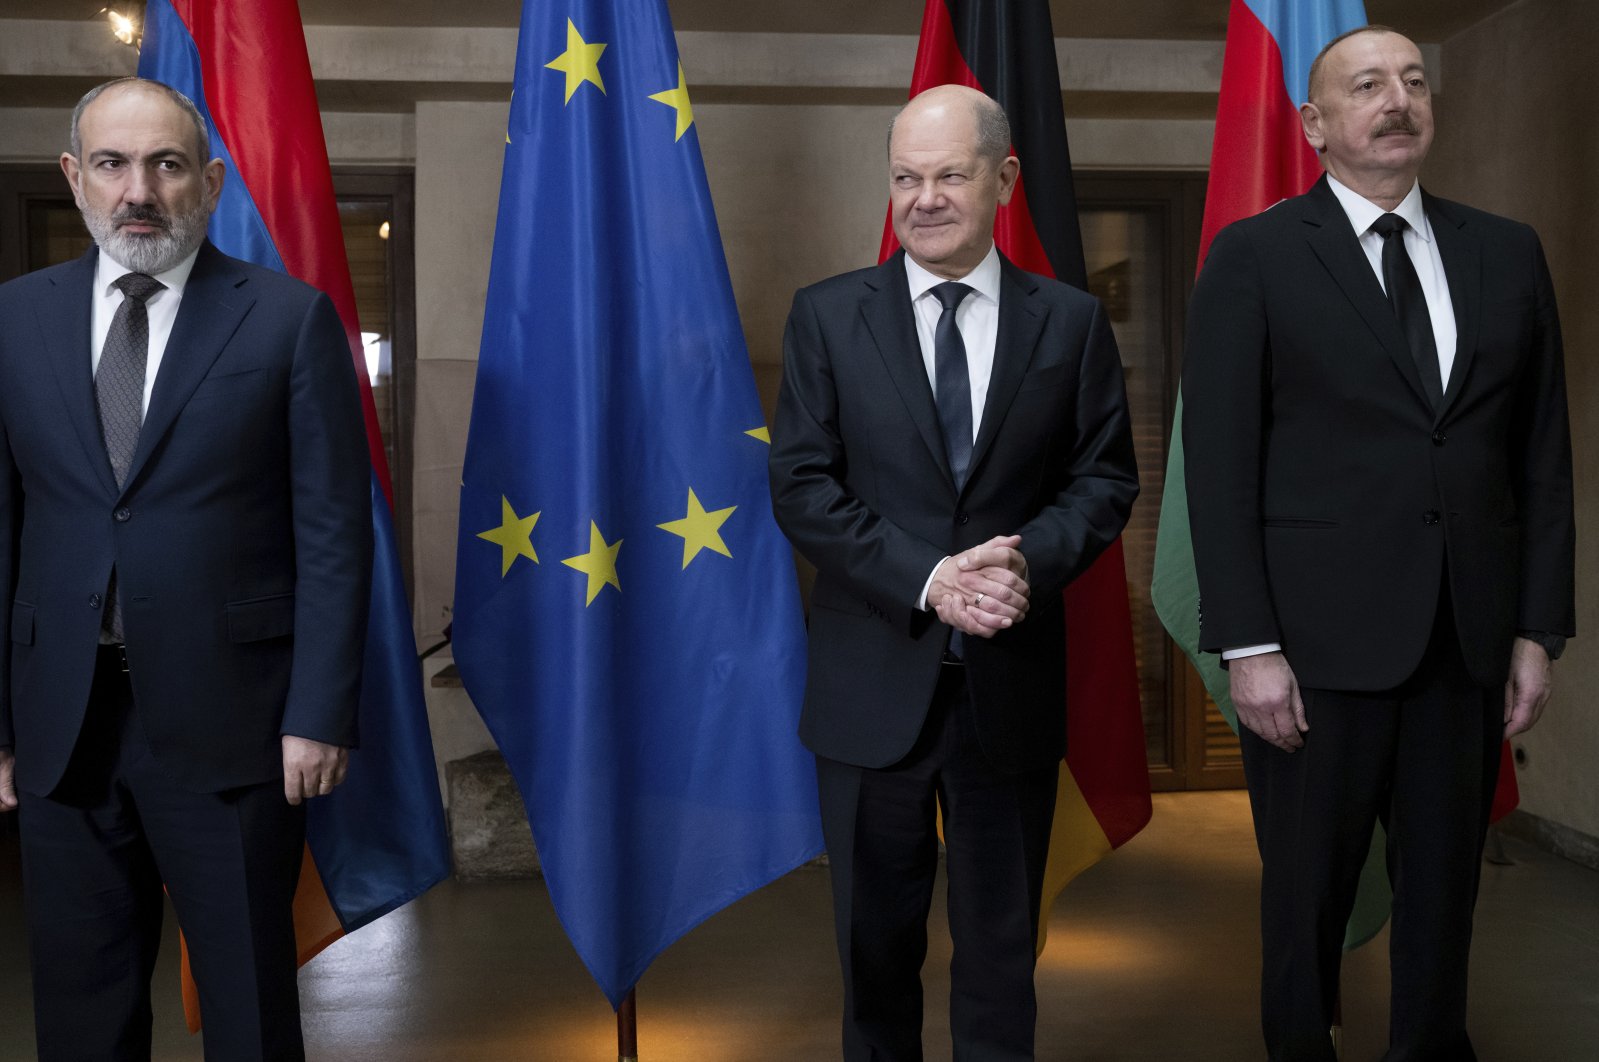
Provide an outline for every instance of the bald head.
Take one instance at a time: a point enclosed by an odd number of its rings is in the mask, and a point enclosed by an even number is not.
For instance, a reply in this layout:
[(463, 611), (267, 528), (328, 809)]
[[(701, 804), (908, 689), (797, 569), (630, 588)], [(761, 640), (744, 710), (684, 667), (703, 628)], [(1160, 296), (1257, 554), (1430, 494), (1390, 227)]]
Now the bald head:
[(934, 109), (947, 118), (956, 118), (963, 109), (970, 115), (971, 133), (977, 155), (997, 167), (1010, 153), (1011, 131), (1007, 116), (998, 103), (990, 97), (966, 86), (954, 85), (941, 85), (923, 91), (898, 111), (889, 129), (888, 146), (891, 155), (895, 130), (904, 118), (914, 118)]

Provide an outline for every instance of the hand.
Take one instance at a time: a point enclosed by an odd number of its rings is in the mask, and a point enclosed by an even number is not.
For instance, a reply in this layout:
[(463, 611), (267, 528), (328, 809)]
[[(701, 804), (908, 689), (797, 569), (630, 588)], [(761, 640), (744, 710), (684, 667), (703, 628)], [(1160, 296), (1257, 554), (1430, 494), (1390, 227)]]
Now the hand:
[(1230, 690), (1240, 723), (1271, 744), (1290, 753), (1304, 745), (1301, 735), (1309, 729), (1305, 708), (1296, 679), (1282, 652), (1270, 652), (1235, 659), (1229, 662)]
[(19, 805), (15, 785), (15, 757), (10, 749), (0, 749), (0, 812), (12, 811)]
[(997, 536), (981, 545), (946, 559), (936, 570), (928, 592), (928, 600), (942, 621), (970, 635), (986, 638), (1023, 620), (1030, 603), (1030, 587), (1027, 582), (1027, 563), (1019, 550), (1020, 536)]
[(1505, 688), (1504, 711), (1504, 738), (1508, 739), (1530, 729), (1538, 720), (1552, 692), (1552, 666), (1547, 654), (1541, 645), (1526, 638), (1516, 637), (1513, 643), (1510, 675)]
[(348, 749), (292, 735), (283, 735), (282, 740), (285, 795), (290, 805), (298, 805), (305, 799), (327, 795), (345, 779), (348, 765)]

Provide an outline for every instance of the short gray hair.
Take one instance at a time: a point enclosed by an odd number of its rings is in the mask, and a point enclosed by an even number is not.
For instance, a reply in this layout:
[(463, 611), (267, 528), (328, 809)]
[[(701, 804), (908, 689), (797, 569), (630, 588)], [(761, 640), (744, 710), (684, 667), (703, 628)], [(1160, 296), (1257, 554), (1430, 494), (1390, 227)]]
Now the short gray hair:
[(162, 82), (133, 76), (112, 79), (94, 87), (82, 97), (75, 107), (71, 118), (70, 141), (71, 154), (81, 161), (82, 145), (80, 130), (81, 116), (90, 104), (109, 89), (121, 86), (137, 86), (159, 92), (182, 110), (194, 126), (198, 151), (197, 165), (202, 166), (210, 160), (210, 142), (205, 120), (191, 100), (181, 92)]
[[(977, 152), (980, 158), (996, 166), (1009, 156), (1012, 143), (1011, 127), (1007, 116), (1001, 105), (991, 97), (980, 93), (973, 100), (973, 113), (977, 129)], [(891, 119), (887, 137), (888, 149), (891, 153), (893, 131), (898, 119), (909, 106), (908, 101)]]

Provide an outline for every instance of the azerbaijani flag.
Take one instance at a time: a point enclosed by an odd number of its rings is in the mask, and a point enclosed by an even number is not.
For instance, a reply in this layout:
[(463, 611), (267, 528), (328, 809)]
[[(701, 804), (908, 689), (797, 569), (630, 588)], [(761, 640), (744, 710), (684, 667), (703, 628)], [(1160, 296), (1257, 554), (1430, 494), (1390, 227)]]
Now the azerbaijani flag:
[[(407, 600), (404, 591), (392, 518), (390, 480), (365, 367), (360, 330), (312, 76), (296, 0), (253, 0), (248, 5), (217, 0), (148, 0), (138, 74), (163, 82), (188, 95), (208, 122), (213, 153), (228, 167), (223, 192), (208, 229), (211, 241), (229, 255), (295, 276), (329, 295), (345, 326), (357, 368), (371, 456), (375, 553), (371, 607), (359, 710), (361, 747), (352, 752), (348, 779), (339, 789), (308, 804), (307, 850), (294, 905), (301, 964), (335, 940), (409, 901), (448, 875), (450, 859)], [(191, 1030), (198, 1030), (200, 1017), (185, 954), (183, 999)]]
[[(1263, 211), (1280, 200), (1305, 193), (1322, 173), (1321, 164), (1303, 134), (1297, 107), (1308, 97), (1310, 65), (1323, 47), (1336, 36), (1367, 23), (1362, 0), (1232, 0), (1199, 253), (1202, 265), (1213, 237), (1228, 224)], [(1199, 598), (1188, 519), (1179, 400), (1172, 431), (1151, 594), (1158, 615), (1174, 640), (1192, 660), (1213, 700), (1236, 732), (1238, 723), (1219, 655), (1199, 652)], [(1386, 921), (1391, 904), (1382, 827), (1378, 826), (1346, 931), (1345, 948), (1355, 948), (1375, 935)], [(1517, 806), (1518, 794), (1507, 743), (1491, 817), (1496, 820)]]
[[(998, 100), (1012, 122), (1013, 148), (1023, 167), (1011, 203), (998, 209), (994, 237), (1001, 252), (1020, 267), (1088, 290), (1049, 7), (1034, 0), (927, 0), (910, 96), (947, 82), (975, 88)], [(1067, 626), (1067, 751), (1060, 779), (1044, 886), (1039, 946), (1043, 946), (1049, 908), (1069, 880), (1141, 831), (1151, 816), (1150, 790), (1123, 550), (1119, 539), (1064, 592)], [(880, 262), (898, 249), (890, 218), (886, 221)]]

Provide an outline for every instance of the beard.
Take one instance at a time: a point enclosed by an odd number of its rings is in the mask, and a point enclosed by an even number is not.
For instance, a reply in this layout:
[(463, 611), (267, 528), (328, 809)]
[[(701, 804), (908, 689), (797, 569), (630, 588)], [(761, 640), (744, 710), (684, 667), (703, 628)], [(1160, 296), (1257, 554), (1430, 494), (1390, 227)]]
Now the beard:
[[(197, 249), (205, 238), (211, 210), (210, 205), (202, 201), (191, 211), (169, 215), (154, 205), (126, 205), (113, 212), (105, 212), (87, 204), (80, 204), (80, 211), (91, 236), (104, 253), (128, 269), (153, 276), (172, 268)], [(147, 233), (124, 232), (120, 226), (130, 221), (155, 226), (157, 231)]]

